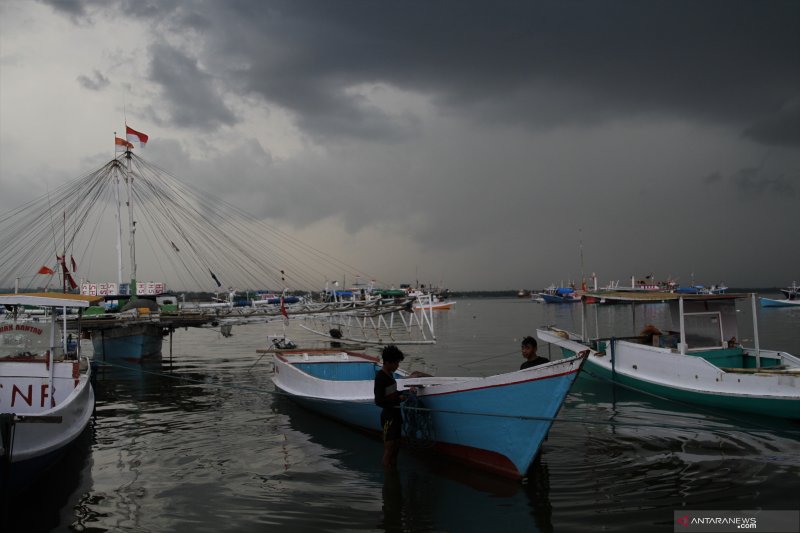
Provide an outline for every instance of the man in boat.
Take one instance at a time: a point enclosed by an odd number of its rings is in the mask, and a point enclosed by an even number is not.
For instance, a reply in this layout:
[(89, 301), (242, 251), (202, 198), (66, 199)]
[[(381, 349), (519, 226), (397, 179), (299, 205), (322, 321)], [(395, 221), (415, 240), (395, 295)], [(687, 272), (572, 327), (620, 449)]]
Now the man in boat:
[[(643, 339), (642, 343), (650, 346), (658, 344), (658, 337), (662, 335), (662, 332), (658, 328), (651, 324), (647, 324), (641, 332), (640, 335)], [(654, 344), (654, 339), (656, 341)]]
[(383, 431), (384, 452), (383, 457), (383, 465), (386, 469), (395, 467), (399, 452), (402, 429), (402, 415), (400, 409), (400, 404), (405, 398), (397, 389), (397, 383), (394, 377), (394, 372), (398, 369), (400, 361), (404, 360), (404, 354), (395, 345), (387, 345), (382, 352), (383, 366), (376, 374), (374, 384), (374, 399), (376, 404), (382, 408), (381, 417), (381, 424)]
[(531, 336), (527, 336), (522, 340), (521, 347), (522, 356), (526, 359), (525, 360), (520, 367), (521, 370), (550, 362), (546, 359), (537, 355), (538, 345), (536, 339)]

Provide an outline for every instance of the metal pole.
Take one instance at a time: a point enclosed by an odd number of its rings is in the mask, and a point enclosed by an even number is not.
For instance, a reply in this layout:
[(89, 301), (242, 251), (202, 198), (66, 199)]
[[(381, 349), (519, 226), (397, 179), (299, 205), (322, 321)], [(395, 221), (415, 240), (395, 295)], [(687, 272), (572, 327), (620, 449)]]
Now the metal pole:
[(62, 343), (65, 357), (68, 351), (67, 338), (67, 309), (66, 305), (63, 309), (63, 315), (62, 313), (63, 320), (62, 339)]
[(137, 273), (137, 269), (135, 251), (135, 225), (133, 209), (132, 184), (134, 178), (131, 169), (131, 161), (132, 157), (130, 151), (126, 151), (127, 167), (127, 172), (126, 177), (128, 200), (129, 227), (130, 233), (129, 237), (131, 270), (131, 296), (130, 301), (136, 300), (137, 292), (136, 281)]
[(615, 350), (616, 338), (612, 337), (610, 340), (611, 367), (612, 375), (612, 381), (616, 381), (615, 356)]
[(684, 300), (681, 296), (679, 299), (679, 312), (680, 334), (680, 352), (682, 355), (686, 355), (687, 348), (686, 343), (685, 320), (684, 313)]
[(581, 309), (581, 338), (582, 342), (586, 342), (588, 334), (587, 335), (586, 314), (586, 309), (584, 299), (582, 298), (580, 303)]
[(51, 315), (50, 347), (49, 352), (49, 381), (48, 388), (50, 400), (50, 405), (51, 407), (55, 406), (54, 395), (54, 374), (55, 352), (56, 347), (55, 342), (55, 331), (58, 324), (55, 311), (55, 307), (50, 307)]
[(600, 339), (599, 330), (599, 309), (598, 309), (600, 304), (599, 301), (594, 305), (595, 313), (595, 317), (596, 335), (596, 339)]
[(753, 320), (754, 342), (755, 349), (756, 355), (756, 368), (761, 368), (760, 355), (759, 340), (758, 331), (757, 314), (756, 297), (755, 293), (751, 293), (751, 299)]

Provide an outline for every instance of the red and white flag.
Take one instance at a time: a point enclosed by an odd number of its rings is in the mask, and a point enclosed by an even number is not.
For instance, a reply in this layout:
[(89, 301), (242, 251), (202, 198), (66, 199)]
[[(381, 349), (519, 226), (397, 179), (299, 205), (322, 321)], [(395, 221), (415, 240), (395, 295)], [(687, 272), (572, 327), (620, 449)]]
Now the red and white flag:
[(129, 142), (139, 142), (142, 147), (146, 145), (149, 137), (145, 134), (137, 131), (133, 129), (126, 125), (126, 137)]
[(123, 151), (130, 150), (134, 148), (133, 144), (129, 142), (124, 139), (117, 137), (115, 137), (115, 151)]
[(285, 305), (284, 298), (282, 295), (280, 298), (280, 311), (284, 318), (288, 320), (288, 314)]
[(61, 266), (63, 271), (64, 278), (69, 284), (72, 289), (77, 289), (77, 284), (69, 271), (68, 267), (66, 263), (66, 256), (58, 256), (57, 254), (57, 259)]
[(50, 275), (55, 274), (55, 271), (44, 265), (39, 269), (38, 274), (46, 275)]

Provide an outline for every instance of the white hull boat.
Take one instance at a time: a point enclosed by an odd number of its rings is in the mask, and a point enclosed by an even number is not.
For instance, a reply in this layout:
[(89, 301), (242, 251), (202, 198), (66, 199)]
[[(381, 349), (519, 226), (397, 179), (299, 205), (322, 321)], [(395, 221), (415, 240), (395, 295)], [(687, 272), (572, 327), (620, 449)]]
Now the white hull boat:
[(90, 382), (91, 368), (88, 360), (73, 352), (63, 336), (56, 333), (59, 327), (56, 309), (87, 307), (99, 298), (64, 294), (43, 294), (0, 295), (0, 305), (33, 305), (51, 308), (49, 320), (36, 323), (7, 320), (0, 325), (0, 442), (0, 491), (23, 491), (33, 483), (60, 458), (67, 448), (87, 427), (94, 408), (94, 392)]

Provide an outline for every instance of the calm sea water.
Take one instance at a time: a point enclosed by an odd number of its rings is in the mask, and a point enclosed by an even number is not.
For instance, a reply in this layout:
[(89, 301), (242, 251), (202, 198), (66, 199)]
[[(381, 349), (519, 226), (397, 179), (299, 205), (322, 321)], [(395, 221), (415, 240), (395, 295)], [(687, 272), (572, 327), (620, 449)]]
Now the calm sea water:
[[(90, 428), (62, 462), (26, 496), (10, 503), (8, 531), (240, 531), (582, 531), (672, 531), (675, 509), (798, 509), (800, 480), (800, 424), (690, 408), (588, 379), (578, 379), (526, 483), (507, 481), (413, 450), (402, 450), (398, 472), (386, 476), (381, 466), (382, 445), (378, 440), (303, 410), (273, 391), (270, 362), (254, 351), (265, 346), (267, 334), (281, 334), (281, 325), (237, 326), (229, 339), (212, 330), (176, 331), (170, 361), (166, 339), (162, 363), (141, 369), (105, 369), (97, 382), (97, 413)], [(453, 310), (436, 313), (437, 345), (407, 348), (406, 367), (433, 370), (439, 375), (484, 375), (518, 369), (520, 339), (542, 325), (553, 324), (575, 330), (581, 328), (578, 305), (549, 305), (514, 299), (461, 299)], [(761, 346), (800, 354), (800, 309), (758, 309)], [(629, 310), (610, 306), (597, 310), (601, 335), (666, 318), (666, 305), (643, 305), (634, 318)], [(309, 336), (292, 324), (288, 335), (301, 341)], [(741, 302), (742, 323), (750, 322), (750, 304)], [(745, 327), (741, 336), (747, 344), (753, 333)]]

